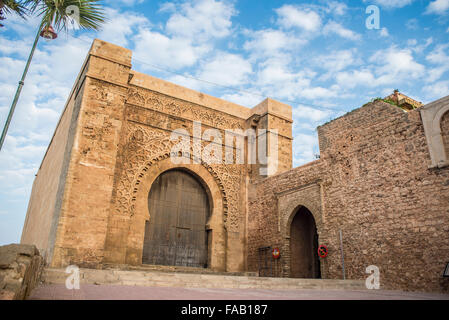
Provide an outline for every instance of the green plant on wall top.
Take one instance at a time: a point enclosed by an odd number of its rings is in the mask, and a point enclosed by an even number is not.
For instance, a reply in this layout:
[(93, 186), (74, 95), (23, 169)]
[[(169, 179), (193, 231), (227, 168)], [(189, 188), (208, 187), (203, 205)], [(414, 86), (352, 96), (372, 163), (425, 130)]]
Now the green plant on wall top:
[(396, 102), (392, 100), (387, 98), (382, 98), (378, 97), (373, 99), (372, 98), (371, 102), (382, 101), (388, 103), (392, 105), (396, 106), (400, 107), (399, 106)]

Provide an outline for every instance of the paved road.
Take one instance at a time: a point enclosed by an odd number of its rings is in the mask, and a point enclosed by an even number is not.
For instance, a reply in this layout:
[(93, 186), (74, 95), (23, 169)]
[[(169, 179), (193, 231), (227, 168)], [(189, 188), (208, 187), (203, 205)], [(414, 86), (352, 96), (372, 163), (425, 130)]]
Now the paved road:
[(33, 291), (29, 299), (36, 300), (121, 300), (233, 300), (327, 300), (449, 300), (449, 295), (425, 293), (416, 293), (397, 291), (371, 290), (356, 290), (352, 291), (346, 290), (292, 290), (242, 289), (216, 289), (194, 288), (160, 287), (127, 286), (109, 285), (82, 284), (79, 290), (67, 290), (64, 285), (55, 284), (53, 285), (41, 285)]

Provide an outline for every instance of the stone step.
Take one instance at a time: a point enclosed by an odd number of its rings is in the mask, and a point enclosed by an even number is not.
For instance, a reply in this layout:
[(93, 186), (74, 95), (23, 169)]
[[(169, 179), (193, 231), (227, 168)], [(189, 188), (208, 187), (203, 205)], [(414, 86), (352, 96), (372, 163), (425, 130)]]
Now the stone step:
[(104, 264), (101, 269), (112, 270), (127, 270), (150, 271), (175, 272), (185, 273), (206, 274), (224, 275), (241, 276), (252, 276), (257, 277), (259, 273), (255, 272), (222, 272), (216, 271), (206, 268), (189, 267), (179, 266), (152, 265), (143, 264), (138, 266), (128, 265)]
[[(170, 287), (205, 288), (214, 288), (269, 289), (328, 289), (351, 290), (365, 290), (365, 281), (361, 280), (314, 279), (278, 278), (262, 277), (258, 277), (243, 275), (238, 276), (234, 275), (169, 272), (141, 270), (91, 269), (80, 268), (80, 283), (85, 284), (143, 286)], [(64, 284), (68, 276), (64, 269), (47, 268), (43, 270), (42, 279), (45, 284)]]

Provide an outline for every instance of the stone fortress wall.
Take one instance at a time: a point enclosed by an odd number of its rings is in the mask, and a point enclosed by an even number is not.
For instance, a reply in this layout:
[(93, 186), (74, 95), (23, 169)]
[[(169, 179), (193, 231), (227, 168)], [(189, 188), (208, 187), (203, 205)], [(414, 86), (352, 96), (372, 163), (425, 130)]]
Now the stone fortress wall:
[[(366, 279), (365, 269), (369, 264), (380, 267), (382, 288), (427, 291), (448, 291), (448, 281), (440, 276), (449, 257), (449, 167), (445, 164), (449, 158), (449, 111), (449, 97), (444, 98), (426, 106), (409, 112), (380, 101), (370, 103), (318, 128), (320, 159), (292, 170), (292, 107), (268, 98), (251, 109), (201, 93), (131, 70), (131, 51), (96, 39), (82, 68), (35, 180), (21, 242), (36, 245), (50, 266), (59, 267), (74, 264), (84, 267), (101, 268), (104, 263), (141, 265), (145, 224), (151, 217), (148, 207), (148, 194), (153, 183), (160, 174), (171, 169), (180, 168), (192, 174), (206, 188), (211, 206), (211, 215), (205, 227), (211, 234), (208, 252), (211, 269), (219, 271), (258, 271), (258, 249), (265, 246), (280, 247), (281, 253), (276, 276), (291, 277), (290, 226), (299, 207), (307, 208), (313, 215), (320, 243), (329, 246), (329, 256), (320, 260), (321, 278), (341, 278), (342, 270), (338, 232), (342, 230), (346, 279)], [(260, 175), (261, 164), (225, 164), (224, 159), (218, 164), (199, 163), (173, 164), (169, 154), (175, 142), (170, 140), (171, 131), (181, 128), (193, 133), (193, 121), (201, 121), (201, 130), (216, 129), (223, 133), (226, 129), (266, 129), (269, 142), (274, 131), (278, 132), (278, 162), (276, 174), (269, 176)], [(240, 146), (230, 145), (224, 140), (219, 143), (222, 150), (230, 148), (237, 152)], [(200, 146), (203, 151), (211, 141), (200, 140)]]
[[(170, 141), (172, 130), (182, 128), (193, 134), (193, 121), (201, 121), (201, 133), (210, 128), (219, 130), (256, 128), (260, 129), (281, 128), (279, 133), (280, 157), (278, 172), (291, 169), (291, 107), (270, 99), (251, 109), (172, 84), (131, 70), (131, 51), (99, 40), (95, 40), (72, 92), (71, 99), (64, 112), (35, 181), (21, 242), (36, 244), (45, 254), (48, 263), (53, 267), (74, 264), (87, 267), (100, 267), (104, 263), (141, 265), (145, 221), (150, 219), (148, 208), (148, 194), (153, 181), (163, 172), (175, 168), (182, 168), (198, 178), (208, 192), (213, 209), (206, 227), (212, 235), (210, 244), (211, 268), (222, 271), (238, 271), (246, 269), (246, 190), (250, 179), (257, 179), (260, 164), (248, 167), (243, 164), (224, 164), (224, 154), (220, 164), (196, 163), (189, 159), (190, 164), (174, 164), (170, 158), (170, 151), (177, 141)], [(223, 138), (221, 148), (237, 148), (236, 144), (228, 146)], [(202, 140), (200, 144), (203, 150), (211, 141)]]
[[(424, 291), (449, 291), (449, 280), (441, 276), (449, 257), (449, 167), (432, 167), (425, 133), (419, 109), (408, 112), (382, 101), (366, 105), (328, 123), (318, 127), (320, 159), (284, 173), (256, 182), (249, 193), (249, 213), (248, 262), (249, 270), (256, 270), (258, 262), (257, 248), (265, 246), (281, 246), (282, 276), (289, 276), (290, 266), (289, 231), (291, 216), (298, 206), (305, 206), (311, 211), (315, 219), (320, 243), (327, 245), (330, 254), (325, 259), (321, 259), (321, 274), (323, 278), (342, 278), (339, 230), (342, 231), (346, 277), (352, 279), (364, 279), (368, 276), (364, 270), (370, 265), (377, 265), (380, 270), (382, 288)], [(449, 111), (439, 120), (445, 141), (447, 140)], [(449, 99), (440, 102), (449, 108)], [(446, 153), (449, 147), (445, 142)]]

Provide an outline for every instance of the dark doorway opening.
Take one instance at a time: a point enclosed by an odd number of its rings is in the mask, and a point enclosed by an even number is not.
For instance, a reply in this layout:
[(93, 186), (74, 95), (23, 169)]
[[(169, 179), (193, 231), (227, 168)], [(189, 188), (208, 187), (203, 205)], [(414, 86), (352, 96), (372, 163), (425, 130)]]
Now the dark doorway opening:
[(306, 207), (302, 206), (296, 210), (296, 212), (290, 227), (290, 239), (291, 261), (290, 269), (292, 278), (321, 278), (320, 263), (317, 251), (318, 247), (318, 236), (314, 218), (311, 212)]
[(202, 185), (194, 176), (183, 170), (171, 170), (163, 173), (155, 180), (149, 193), (148, 200), (150, 220), (146, 222), (142, 262), (146, 264), (201, 267), (207, 267), (208, 259), (208, 235), (206, 231), (206, 223), (210, 213), (208, 198), (206, 191)]

